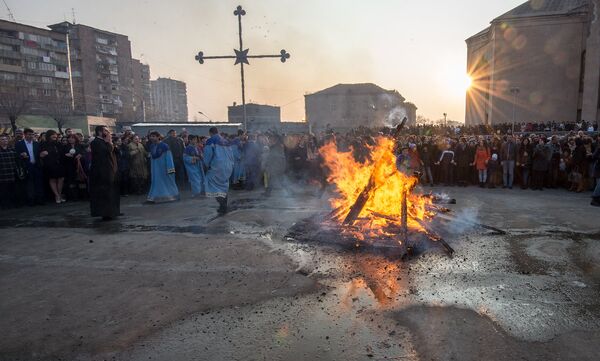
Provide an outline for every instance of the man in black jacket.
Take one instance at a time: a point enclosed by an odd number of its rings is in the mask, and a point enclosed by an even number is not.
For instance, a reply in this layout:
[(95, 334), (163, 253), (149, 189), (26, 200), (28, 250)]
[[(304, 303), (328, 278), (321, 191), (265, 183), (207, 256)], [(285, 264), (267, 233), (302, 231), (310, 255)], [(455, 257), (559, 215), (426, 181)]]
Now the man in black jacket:
[(592, 176), (596, 179), (596, 185), (592, 195), (592, 200), (591, 205), (600, 207), (600, 135), (597, 135), (596, 140), (596, 148), (592, 156), (592, 161), (595, 162), (594, 165), (593, 172)]
[(44, 188), (43, 181), (43, 175), (40, 158), (40, 145), (34, 138), (34, 133), (32, 129), (27, 128), (23, 130), (24, 135), (24, 139), (19, 141), (15, 144), (15, 150), (22, 163), (23, 166), (26, 170), (27, 174), (24, 181), (27, 204), (31, 206), (44, 203), (44, 196), (43, 192)]
[(168, 133), (168, 136), (162, 141), (167, 144), (172, 154), (175, 168), (175, 173), (176, 181), (178, 189), (182, 190), (186, 187), (185, 180), (185, 168), (183, 160), (183, 154), (185, 149), (185, 145), (183, 139), (179, 138), (175, 130), (171, 129)]
[(516, 159), (518, 150), (512, 135), (508, 135), (506, 140), (502, 146), (501, 149), (500, 159), (503, 170), (503, 188), (507, 188), (512, 189), (514, 177), (514, 172)]

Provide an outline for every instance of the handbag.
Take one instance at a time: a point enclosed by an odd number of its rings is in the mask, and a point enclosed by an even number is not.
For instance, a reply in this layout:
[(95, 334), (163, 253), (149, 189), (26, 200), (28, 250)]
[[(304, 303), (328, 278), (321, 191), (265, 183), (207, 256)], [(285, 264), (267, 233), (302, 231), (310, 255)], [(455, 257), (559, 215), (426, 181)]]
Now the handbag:
[(21, 181), (26, 179), (28, 175), (28, 171), (27, 170), (23, 165), (21, 161), (17, 162), (15, 170), (15, 175), (18, 180), (22, 180)]

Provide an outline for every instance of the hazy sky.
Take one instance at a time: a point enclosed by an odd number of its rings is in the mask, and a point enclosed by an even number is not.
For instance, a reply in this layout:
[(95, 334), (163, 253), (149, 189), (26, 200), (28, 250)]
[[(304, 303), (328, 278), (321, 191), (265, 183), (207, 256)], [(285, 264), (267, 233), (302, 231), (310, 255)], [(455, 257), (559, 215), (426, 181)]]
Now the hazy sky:
[[(447, 111), (449, 119), (464, 121), (465, 107), (466, 47), (464, 40), (487, 26), (492, 19), (520, 4), (525, 0), (454, 0), (418, 1), (394, 0), (296, 0), (100, 0), (6, 0), (18, 22), (41, 27), (72, 18), (72, 7), (78, 23), (128, 35), (132, 45), (132, 56), (150, 65), (152, 78), (169, 77), (187, 82), (189, 119), (201, 111), (215, 120), (226, 120), (226, 106), (235, 101), (241, 102), (239, 66), (233, 67), (233, 60), (207, 60), (203, 66), (194, 61), (194, 56), (200, 49), (207, 55), (229, 55), (237, 45), (237, 19), (232, 13), (237, 5), (242, 5), (248, 13), (243, 18), (245, 47), (250, 48), (250, 54), (276, 54), (283, 48), (291, 53), (291, 59), (283, 65), (278, 59), (256, 59), (246, 69), (246, 94), (247, 101), (281, 106), (283, 120), (304, 120), (304, 95), (340, 83), (371, 82), (388, 89), (396, 89), (408, 100), (418, 105), (418, 114), (437, 120)], [(8, 19), (7, 11), (0, 2), (0, 14), (3, 19)]]

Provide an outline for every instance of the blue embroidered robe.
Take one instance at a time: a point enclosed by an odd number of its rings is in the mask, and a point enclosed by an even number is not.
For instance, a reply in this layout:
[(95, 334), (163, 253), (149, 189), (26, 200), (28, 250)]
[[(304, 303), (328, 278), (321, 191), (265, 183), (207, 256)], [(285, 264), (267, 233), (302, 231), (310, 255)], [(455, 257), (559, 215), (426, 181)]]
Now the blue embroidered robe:
[(234, 157), (232, 148), (227, 140), (217, 134), (208, 139), (204, 148), (204, 163), (207, 170), (205, 176), (205, 186), (206, 196), (211, 197), (226, 197), (228, 192), (230, 179), (234, 166)]
[(175, 168), (172, 155), (167, 144), (162, 142), (150, 145), (151, 161), (151, 185), (147, 200), (156, 203), (172, 201), (179, 199), (179, 193), (175, 179)]
[[(189, 182), (190, 182), (192, 191), (192, 195), (195, 196), (202, 194), (204, 190), (205, 177), (202, 160), (198, 151), (197, 147), (193, 145), (189, 145), (185, 148), (183, 158)], [(195, 163), (193, 163), (194, 156), (196, 159)]]

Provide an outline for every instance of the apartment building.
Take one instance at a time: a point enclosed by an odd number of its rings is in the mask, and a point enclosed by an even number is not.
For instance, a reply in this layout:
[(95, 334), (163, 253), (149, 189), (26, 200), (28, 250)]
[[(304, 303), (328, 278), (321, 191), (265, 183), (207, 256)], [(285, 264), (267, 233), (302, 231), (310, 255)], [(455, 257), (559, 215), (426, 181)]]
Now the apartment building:
[(112, 117), (120, 121), (130, 121), (134, 119), (133, 96), (134, 98), (133, 67), (131, 53), (131, 45), (127, 36), (106, 31), (80, 24), (73, 24), (68, 21), (48, 26), (55, 32), (68, 35), (71, 65), (71, 73), (76, 111), (89, 115)]
[(175, 122), (187, 122), (188, 120), (186, 84), (184, 82), (175, 80), (168, 78), (159, 78), (156, 80), (151, 81), (152, 100), (153, 120)]
[(145, 122), (152, 118), (153, 112), (151, 108), (152, 103), (151, 98), (150, 67), (136, 59), (132, 59), (133, 83), (133, 105), (134, 117), (136, 122)]
[(40, 114), (47, 113), (49, 108), (58, 101), (65, 99), (70, 103), (71, 93), (69, 71), (67, 41), (65, 34), (58, 33), (53, 31), (3, 20), (0, 20), (0, 93), (7, 94), (17, 94), (27, 99), (29, 114)]

